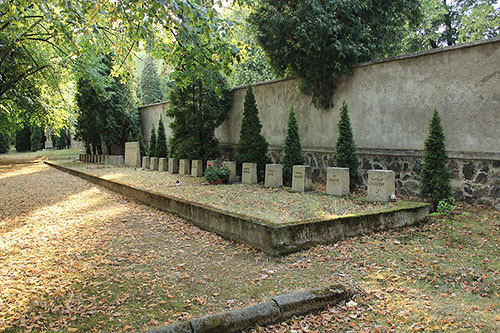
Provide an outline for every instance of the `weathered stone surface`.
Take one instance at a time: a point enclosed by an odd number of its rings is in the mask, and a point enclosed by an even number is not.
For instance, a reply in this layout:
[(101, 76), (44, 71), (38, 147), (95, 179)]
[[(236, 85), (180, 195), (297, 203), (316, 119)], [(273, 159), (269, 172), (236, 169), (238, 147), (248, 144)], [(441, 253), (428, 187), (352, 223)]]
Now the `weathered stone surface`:
[(159, 158), (157, 157), (150, 157), (150, 170), (154, 171), (157, 170), (158, 170), (159, 166)]
[(122, 155), (117, 155), (117, 165), (120, 166), (124, 166), (124, 156)]
[(367, 201), (389, 201), (394, 194), (395, 196), (395, 172), (388, 170), (368, 170), (368, 186)]
[(462, 171), (463, 174), (465, 179), (468, 180), (472, 180), (473, 177), (475, 173), (475, 169), (474, 164), (473, 162), (469, 162), (463, 166)]
[(243, 163), (242, 166), (242, 183), (245, 184), (256, 184), (257, 182), (257, 164), (255, 163)]
[(172, 174), (177, 174), (179, 171), (179, 162), (177, 158), (169, 158), (168, 161), (168, 172)]
[(269, 323), (275, 322), (281, 318), (279, 308), (275, 302), (271, 301), (271, 302), (262, 303), (237, 310), (229, 311), (196, 319), (191, 320), (191, 326), (194, 332), (231, 332)]
[(229, 182), (232, 183), (237, 181), (236, 166), (236, 162), (232, 161), (225, 161), (224, 163), (223, 161), (223, 166), (227, 167), (230, 171)]
[(180, 159), (179, 164), (179, 174), (182, 175), (190, 175), (191, 173), (190, 164), (190, 160), (188, 159)]
[(191, 163), (191, 176), (196, 177), (202, 177), (203, 175), (203, 164), (202, 160), (192, 160)]
[(193, 333), (190, 323), (188, 321), (184, 321), (179, 323), (178, 323), (161, 328), (154, 330), (148, 332), (150, 333)]
[(345, 196), (350, 194), (350, 187), (349, 168), (342, 168), (332, 167), (327, 169), (327, 176), (326, 193), (330, 195), (341, 196)]
[(217, 160), (207, 160), (206, 165), (206, 167), (211, 166), (215, 168), (219, 167), (218, 166)]
[(139, 167), (141, 166), (141, 162), (140, 149), (139, 142), (126, 142), (125, 145), (125, 166), (132, 167)]
[(351, 298), (353, 293), (341, 285), (333, 285), (327, 288), (299, 291), (292, 293), (274, 297), (273, 300), (277, 303), (283, 317), (284, 318), (288, 318), (295, 315), (300, 315), (323, 308), (327, 305), (333, 305)]
[(486, 173), (480, 172), (476, 177), (475, 182), (478, 183), (484, 184), (488, 182), (488, 175)]
[(282, 164), (266, 164), (265, 173), (265, 181), (264, 186), (267, 187), (279, 187), (283, 186), (282, 168)]
[(149, 169), (150, 167), (150, 158), (147, 156), (143, 156), (142, 159), (142, 168), (145, 169)]
[(159, 158), (158, 167), (158, 171), (166, 172), (168, 169), (168, 159), (166, 158)]
[(293, 165), (292, 184), (292, 191), (297, 192), (303, 192), (312, 190), (312, 180), (311, 167), (307, 165)]

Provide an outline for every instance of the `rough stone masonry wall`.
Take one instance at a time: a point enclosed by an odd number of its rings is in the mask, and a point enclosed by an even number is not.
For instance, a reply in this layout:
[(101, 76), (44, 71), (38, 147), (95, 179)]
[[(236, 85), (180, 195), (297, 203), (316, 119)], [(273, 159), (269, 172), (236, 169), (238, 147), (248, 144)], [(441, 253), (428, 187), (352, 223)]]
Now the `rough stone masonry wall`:
[[(331, 152), (336, 141), (339, 110), (343, 100), (347, 101), (356, 144), (359, 149), (363, 170), (371, 168), (399, 169), (398, 187), (402, 193), (416, 193), (419, 185), (419, 171), (424, 143), (428, 133), (428, 127), (434, 108), (439, 110), (444, 129), (451, 168), (454, 174), (453, 185), (458, 199), (468, 202), (486, 204), (500, 209), (498, 200), (499, 184), (498, 166), (500, 157), (500, 37), (492, 39), (357, 65), (350, 76), (342, 76), (337, 80), (333, 108), (326, 110), (318, 109), (311, 105), (311, 98), (298, 92), (298, 80), (290, 79), (254, 84), (254, 91), (262, 125), (262, 132), (271, 148), (269, 153), (277, 160), (285, 139), (288, 110), (292, 104), (297, 114), (302, 145), (310, 164), (315, 168), (317, 181), (323, 179), (327, 165), (331, 165)], [(224, 147), (234, 147), (239, 138), (245, 88), (234, 88), (233, 93), (233, 105), (225, 122), (216, 129), (216, 136)], [(141, 112), (144, 138), (148, 141), (151, 124), (157, 123), (160, 114), (166, 110), (167, 102), (142, 108)], [(165, 118), (166, 126), (171, 121)]]

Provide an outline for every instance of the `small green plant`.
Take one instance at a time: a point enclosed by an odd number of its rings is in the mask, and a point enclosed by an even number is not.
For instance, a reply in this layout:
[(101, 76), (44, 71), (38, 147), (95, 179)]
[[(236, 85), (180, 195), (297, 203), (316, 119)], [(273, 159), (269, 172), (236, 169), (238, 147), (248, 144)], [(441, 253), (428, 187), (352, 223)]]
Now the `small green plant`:
[(228, 167), (222, 167), (218, 168), (211, 165), (209, 165), (206, 169), (204, 173), (204, 176), (208, 182), (216, 182), (221, 179), (223, 183), (228, 183), (229, 181), (230, 171)]
[(440, 200), (437, 206), (436, 211), (430, 215), (435, 215), (450, 216), (453, 214), (457, 207), (454, 197), (450, 197), (445, 199)]

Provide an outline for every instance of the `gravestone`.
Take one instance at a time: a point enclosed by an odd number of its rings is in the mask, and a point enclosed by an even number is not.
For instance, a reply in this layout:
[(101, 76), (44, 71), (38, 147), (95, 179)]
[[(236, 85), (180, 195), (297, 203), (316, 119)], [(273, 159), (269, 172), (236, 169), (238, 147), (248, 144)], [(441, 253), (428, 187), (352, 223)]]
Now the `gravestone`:
[(191, 171), (190, 168), (190, 160), (188, 159), (180, 159), (179, 164), (179, 174), (182, 175), (189, 175)]
[(83, 162), (84, 160), (84, 154), (79, 154), (79, 161)]
[(99, 162), (100, 164), (104, 164), (105, 162), (105, 155), (99, 155)]
[(177, 174), (179, 171), (179, 162), (177, 158), (169, 158), (168, 167), (168, 172), (172, 174)]
[(109, 164), (109, 155), (104, 155), (104, 162), (105, 164)]
[(168, 159), (166, 158), (159, 158), (158, 170), (164, 172), (168, 170)]
[(150, 157), (150, 170), (154, 171), (157, 170), (158, 170), (159, 164), (159, 158), (157, 157)]
[(124, 166), (124, 156), (122, 155), (118, 155), (116, 156), (117, 160), (117, 165), (120, 166)]
[(245, 184), (256, 184), (257, 182), (257, 164), (255, 163), (243, 163), (242, 166), (242, 183)]
[(223, 161), (223, 166), (227, 167), (230, 170), (229, 181), (231, 183), (235, 182), (237, 180), (236, 169), (236, 162), (230, 161), (225, 161), (224, 163)]
[(201, 160), (192, 160), (191, 165), (191, 176), (196, 177), (202, 177), (203, 175), (203, 161)]
[(369, 201), (380, 201), (384, 202), (389, 201), (391, 197), (395, 195), (395, 173), (390, 170), (368, 170), (368, 179), (367, 186), (368, 184), (367, 199)]
[(143, 156), (142, 159), (142, 168), (146, 170), (150, 168), (150, 158), (147, 156)]
[(350, 194), (350, 187), (349, 168), (345, 168), (329, 167), (327, 170), (327, 176), (326, 193), (330, 195), (341, 196), (345, 196)]
[(116, 165), (116, 160), (114, 156), (115, 155), (108, 155), (107, 160), (109, 165)]
[(280, 164), (266, 164), (265, 173), (265, 181), (264, 186), (267, 187), (279, 187), (283, 186), (282, 169), (282, 165)]
[(132, 167), (140, 167), (141, 163), (140, 149), (139, 142), (126, 142), (125, 145), (125, 166)]
[(311, 167), (307, 165), (293, 165), (292, 187), (292, 191), (297, 192), (303, 192), (312, 190), (312, 182)]
[(218, 166), (217, 160), (207, 160), (206, 167), (211, 166), (215, 168), (219, 167)]

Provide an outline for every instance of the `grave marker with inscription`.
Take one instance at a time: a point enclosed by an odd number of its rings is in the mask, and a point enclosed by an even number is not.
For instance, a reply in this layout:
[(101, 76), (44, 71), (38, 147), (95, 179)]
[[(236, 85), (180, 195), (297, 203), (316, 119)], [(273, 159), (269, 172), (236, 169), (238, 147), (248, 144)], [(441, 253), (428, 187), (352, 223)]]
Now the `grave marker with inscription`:
[(188, 175), (191, 173), (190, 166), (190, 160), (188, 159), (180, 159), (179, 164), (179, 174), (182, 175)]
[(237, 181), (236, 166), (236, 162), (232, 161), (225, 161), (224, 163), (223, 161), (223, 166), (227, 167), (230, 171), (229, 180), (230, 183)]
[(179, 171), (179, 162), (177, 158), (169, 158), (168, 167), (168, 172), (172, 174), (177, 174)]
[(242, 183), (245, 184), (256, 184), (257, 182), (257, 164), (255, 163), (243, 163), (242, 166)]
[(163, 172), (167, 171), (168, 167), (168, 159), (166, 158), (159, 158), (158, 170)]
[(147, 156), (143, 156), (142, 159), (142, 168), (147, 170), (148, 168), (149, 170), (150, 164), (150, 158)]
[(203, 164), (202, 160), (192, 160), (191, 165), (191, 176), (196, 177), (202, 177), (203, 175)]
[(293, 165), (292, 187), (292, 191), (297, 192), (303, 192), (312, 190), (312, 184), (311, 167), (307, 165)]
[(279, 187), (283, 186), (282, 168), (282, 164), (266, 164), (265, 173), (265, 181), (264, 186), (267, 187)]
[(126, 142), (125, 145), (125, 166), (132, 167), (140, 167), (141, 163), (140, 149), (139, 142)]
[(389, 201), (391, 197), (395, 195), (395, 173), (390, 170), (368, 170), (368, 179), (367, 186), (368, 184), (367, 199), (369, 201), (380, 201), (384, 202)]
[(150, 157), (150, 170), (154, 171), (157, 170), (158, 170), (159, 164), (159, 158), (157, 157)]
[(211, 166), (215, 168), (219, 167), (218, 166), (217, 160), (207, 160), (206, 167)]
[(327, 170), (327, 178), (326, 193), (330, 195), (341, 196), (345, 196), (350, 194), (350, 187), (349, 168), (345, 168), (329, 167)]

